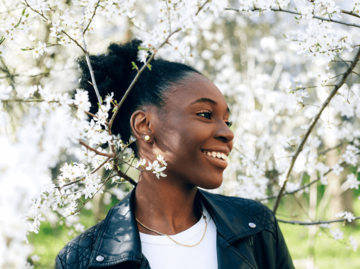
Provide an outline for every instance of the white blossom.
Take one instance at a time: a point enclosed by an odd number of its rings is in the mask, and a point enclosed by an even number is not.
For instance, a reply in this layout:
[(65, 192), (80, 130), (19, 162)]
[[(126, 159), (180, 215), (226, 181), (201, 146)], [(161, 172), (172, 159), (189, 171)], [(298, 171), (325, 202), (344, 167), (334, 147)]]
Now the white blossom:
[(340, 173), (345, 169), (338, 163), (331, 167), (333, 169), (332, 172), (338, 176), (340, 175)]
[(339, 230), (341, 229), (337, 228), (336, 230), (330, 230), (330, 232), (333, 236), (334, 240), (342, 240), (343, 238), (343, 232)]
[(13, 88), (10, 86), (6, 87), (5, 85), (0, 85), (0, 103), (1, 101), (1, 100), (5, 100), (9, 99), (10, 95), (11, 91), (12, 93)]
[(350, 221), (355, 220), (355, 216), (350, 212), (344, 211), (345, 212), (340, 212), (336, 214), (335, 213), (335, 217), (339, 218), (343, 218), (347, 220), (348, 222), (352, 222)]
[(357, 240), (352, 237), (354, 236), (350, 236), (349, 239), (351, 245), (353, 249), (353, 251), (355, 251), (356, 252), (358, 247)]
[(349, 188), (351, 189), (356, 188), (354, 189), (358, 189), (360, 184), (360, 181), (358, 181), (356, 176), (355, 175), (351, 173), (352, 174), (348, 174), (347, 179), (345, 183), (348, 184)]

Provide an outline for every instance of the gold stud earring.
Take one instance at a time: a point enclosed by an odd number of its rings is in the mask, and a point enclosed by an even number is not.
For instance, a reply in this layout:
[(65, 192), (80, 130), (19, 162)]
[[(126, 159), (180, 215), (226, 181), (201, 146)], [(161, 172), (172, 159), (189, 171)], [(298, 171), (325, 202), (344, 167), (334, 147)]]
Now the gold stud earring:
[(150, 136), (148, 135), (146, 135), (145, 138), (146, 141), (150, 140)]

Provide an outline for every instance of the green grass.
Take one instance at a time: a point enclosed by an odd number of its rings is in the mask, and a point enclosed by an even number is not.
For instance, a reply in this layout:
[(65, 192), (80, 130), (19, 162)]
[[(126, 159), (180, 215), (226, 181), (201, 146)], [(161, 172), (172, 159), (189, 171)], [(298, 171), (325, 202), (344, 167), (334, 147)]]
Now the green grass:
[[(338, 241), (335, 241), (332, 237), (330, 233), (329, 237), (326, 232), (329, 230), (324, 228), (325, 232), (319, 230), (315, 237), (315, 252), (314, 254), (315, 264), (318, 269), (325, 269), (340, 268), (346, 266), (346, 269), (356, 269), (360, 268), (360, 257), (359, 253), (360, 249), (356, 252), (351, 248)], [(297, 269), (306, 268), (306, 261), (308, 258), (309, 253), (308, 242), (308, 228), (303, 226), (284, 224), (279, 224), (283, 233), (294, 263)], [(331, 229), (340, 228), (344, 233), (344, 239), (348, 242), (349, 235), (352, 235), (360, 244), (360, 229), (349, 226), (343, 228), (341, 223), (336, 225), (332, 225)]]

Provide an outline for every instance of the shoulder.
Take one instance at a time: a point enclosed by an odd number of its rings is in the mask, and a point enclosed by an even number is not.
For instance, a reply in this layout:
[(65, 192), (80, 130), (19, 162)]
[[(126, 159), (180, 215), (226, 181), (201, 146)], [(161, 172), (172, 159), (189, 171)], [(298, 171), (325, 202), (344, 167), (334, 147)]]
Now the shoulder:
[[(101, 229), (103, 221), (90, 228), (85, 231), (71, 240), (59, 253), (56, 259), (56, 263), (58, 268), (76, 268), (78, 269), (87, 268), (88, 263), (89, 263), (93, 247), (95, 243), (97, 237)], [(58, 265), (60, 263), (61, 267)]]
[(265, 205), (260, 202), (254, 200), (238, 197), (227, 196), (223, 195), (210, 193), (208, 192), (202, 191), (203, 195), (206, 193), (207, 198), (213, 200), (216, 204), (221, 204), (229, 209), (225, 212), (231, 212), (231, 214), (236, 215), (241, 218), (244, 214), (255, 222), (259, 224), (265, 229), (271, 232), (276, 236), (277, 224), (275, 216), (273, 212)]

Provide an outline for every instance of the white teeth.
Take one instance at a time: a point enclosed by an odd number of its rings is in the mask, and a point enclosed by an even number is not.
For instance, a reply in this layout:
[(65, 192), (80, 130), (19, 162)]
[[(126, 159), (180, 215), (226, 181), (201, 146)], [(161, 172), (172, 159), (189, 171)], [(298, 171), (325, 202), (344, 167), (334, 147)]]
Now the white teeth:
[(226, 161), (227, 161), (227, 155), (223, 153), (219, 152), (211, 151), (212, 152), (208, 151), (204, 151), (203, 153), (208, 156), (216, 158), (222, 159)]

